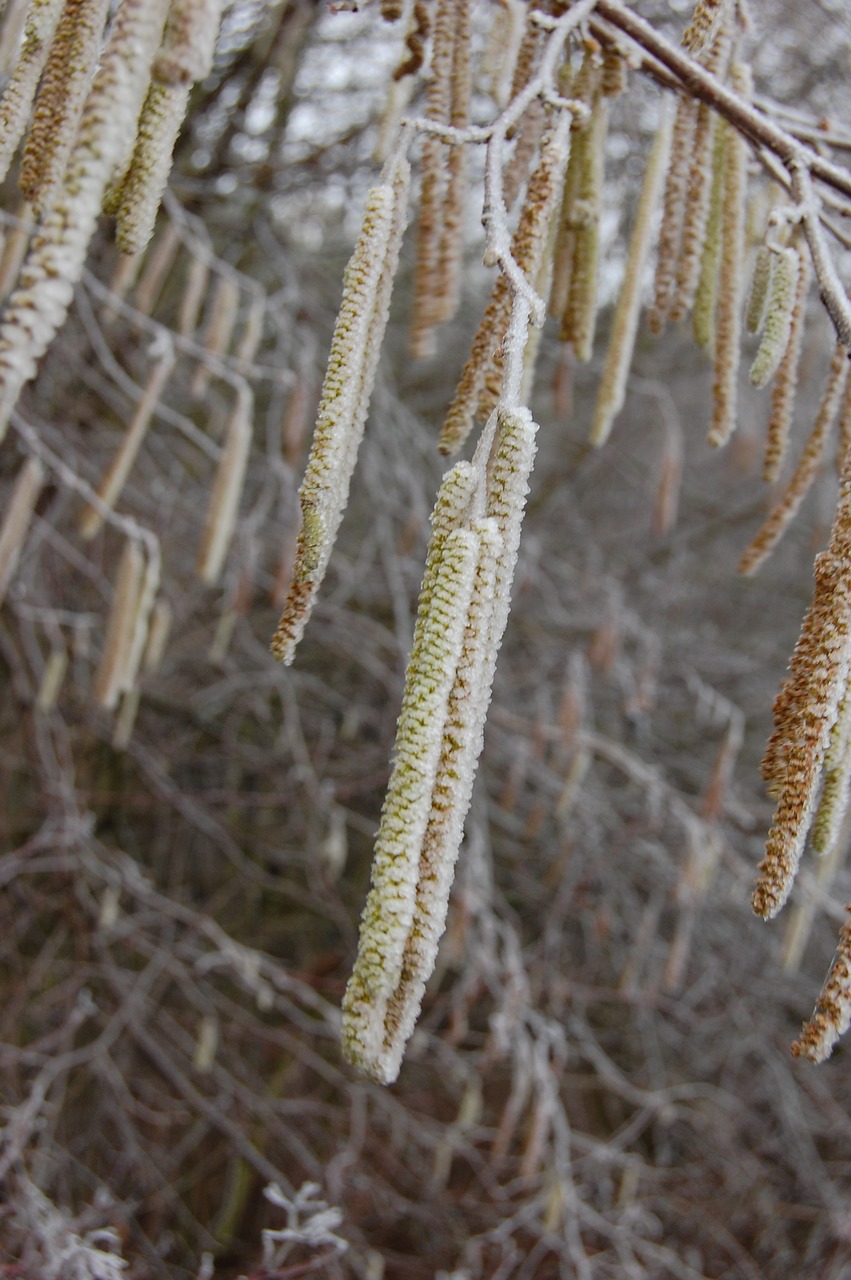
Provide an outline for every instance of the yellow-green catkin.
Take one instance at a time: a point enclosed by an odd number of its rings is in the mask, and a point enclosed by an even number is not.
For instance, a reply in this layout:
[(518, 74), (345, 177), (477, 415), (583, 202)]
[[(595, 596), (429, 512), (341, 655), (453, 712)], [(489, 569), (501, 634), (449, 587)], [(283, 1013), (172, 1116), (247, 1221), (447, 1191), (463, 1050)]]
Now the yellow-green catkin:
[(672, 116), (666, 112), (661, 123), (648, 161), (631, 238), (624, 278), (614, 318), (609, 346), (599, 386), (590, 443), (599, 447), (608, 439), (614, 421), (624, 404), (627, 378), (632, 359), (640, 311), (644, 271), (652, 243), (653, 219), (659, 200), (669, 157), (672, 134)]
[(450, 892), (482, 742), (484, 718), (490, 693), (482, 688), (488, 636), (494, 604), (494, 588), (497, 563), (503, 544), (494, 519), (475, 519), (471, 527), (479, 539), (479, 555), (456, 674), (448, 702), (429, 815), (420, 850), (413, 919), (404, 950), (400, 978), (386, 1009), (384, 1050), (388, 1077), (397, 1077), (404, 1049), (416, 1023), (427, 982), (434, 969), (439, 943), (445, 928)]
[(757, 334), (761, 332), (765, 323), (771, 291), (773, 269), (777, 254), (765, 243), (759, 245), (755, 255), (747, 304), (745, 320), (747, 332)]
[(585, 363), (591, 358), (596, 321), (599, 247), (605, 141), (608, 130), (608, 104), (602, 94), (594, 104), (588, 126), (580, 135), (586, 141), (582, 149), (583, 163), (579, 172), (577, 197), (572, 209), (572, 223), (574, 234), (573, 258), (568, 295), (560, 326), (560, 340), (570, 343), (578, 360)]
[[(764, 387), (775, 373), (788, 346), (801, 262), (799, 254), (792, 248), (769, 249), (761, 245), (765, 252), (756, 260), (748, 313), (748, 328), (752, 333), (762, 329), (762, 338), (750, 370), (750, 380), (756, 388)], [(751, 318), (756, 324), (751, 328)]]
[(471, 529), (455, 528), (444, 537), (439, 555), (427, 571), (431, 578), (425, 602), (421, 603), (396, 738), (394, 765), (382, 813), (372, 867), (372, 885), (362, 918), (357, 960), (343, 1000), (343, 1049), (349, 1061), (380, 1083), (391, 1083), (399, 1066), (386, 1051), (388, 1009), (399, 986), (407, 946), (415, 914), (420, 852), (432, 804), (432, 796), (440, 758), (447, 707), (460, 656), (478, 557), (478, 537)]
[(722, 220), (727, 154), (727, 126), (722, 122), (716, 122), (712, 160), (712, 180), (700, 269), (692, 312), (692, 326), (695, 340), (710, 355), (714, 355), (716, 301), (722, 238)]
[[(812, 273), (808, 251), (803, 241), (796, 247), (799, 261), (794, 295), (787, 333), (787, 340), (774, 376), (769, 417), (767, 426), (763, 478), (769, 483), (777, 478), (788, 447), (798, 383), (807, 298)], [(770, 328), (767, 318), (765, 330)]]
[(291, 587), (271, 646), (275, 657), (286, 663), (291, 662), (323, 579), (348, 497), (350, 481), (367, 416), (380, 347), (389, 314), (391, 294), (406, 218), (409, 171), (407, 163), (401, 160), (369, 194), (363, 228), (345, 274), (343, 297), (331, 346), (309, 461), (299, 493), (301, 520)]

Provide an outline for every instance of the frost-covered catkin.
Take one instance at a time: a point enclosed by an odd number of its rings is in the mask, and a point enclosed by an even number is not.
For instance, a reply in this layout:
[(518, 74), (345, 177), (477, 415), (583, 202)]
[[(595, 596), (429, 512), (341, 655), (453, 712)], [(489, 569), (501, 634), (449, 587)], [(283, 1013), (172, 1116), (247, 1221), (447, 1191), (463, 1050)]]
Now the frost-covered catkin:
[[(742, 314), (747, 149), (744, 141), (730, 125), (725, 126), (725, 182), (721, 222), (721, 244), (716, 305), (715, 350), (712, 422), (708, 438), (709, 443), (717, 447), (727, 442), (737, 425), (737, 393)], [(735, 67), (731, 76), (733, 87), (745, 97), (750, 94), (750, 76), (747, 67)]]
[(802, 1057), (814, 1063), (820, 1063), (830, 1057), (834, 1045), (851, 1025), (851, 920), (846, 920), (840, 931), (839, 943), (831, 967), (811, 1018), (804, 1026), (800, 1037), (792, 1046), (792, 1055)]
[(62, 0), (32, 0), (25, 22), (23, 40), (12, 73), (0, 99), (0, 180), (5, 178), (11, 161), (30, 118), (33, 100), (51, 45), (57, 23), (64, 6)]
[(459, 660), (447, 706), (439, 760), (432, 793), (431, 806), (419, 856), (414, 914), (403, 956), (399, 981), (386, 1009), (384, 1050), (388, 1077), (396, 1078), (407, 1041), (415, 1028), (427, 982), (434, 969), (439, 943), (445, 928), (450, 893), (481, 747), (489, 690), (484, 690), (486, 647), (494, 604), (494, 591), (497, 563), (503, 543), (494, 519), (479, 519), (471, 525), (479, 540), (479, 554)]
[(814, 479), (824, 454), (829, 431), (835, 419), (848, 379), (848, 353), (845, 347), (837, 347), (833, 356), (826, 386), (811, 433), (792, 476), (782, 496), (743, 554), (739, 566), (739, 572), (745, 575), (753, 574), (776, 546), (796, 514)]
[[(801, 243), (796, 250), (799, 262), (786, 343), (776, 370), (772, 391), (762, 478), (769, 482), (776, 479), (784, 459), (789, 439), (797, 391), (807, 298), (811, 276), (810, 258), (805, 245)], [(766, 332), (770, 325), (766, 319)]]
[(801, 261), (798, 253), (792, 248), (769, 249), (763, 246), (755, 264), (754, 274), (748, 311), (748, 328), (750, 332), (762, 331), (762, 338), (750, 370), (750, 380), (756, 388), (764, 387), (773, 376), (787, 348), (791, 328)]
[(638, 325), (642, 296), (643, 274), (652, 243), (653, 219), (659, 200), (669, 157), (672, 132), (670, 114), (666, 114), (659, 128), (648, 162), (630, 244), (624, 277), (612, 327), (612, 333), (604, 367), (600, 380), (590, 442), (599, 447), (608, 439), (614, 421), (624, 404), (627, 378), (632, 359)]
[(816, 557), (814, 594), (791, 659), (789, 676), (775, 702), (775, 726), (763, 763), (763, 775), (777, 796), (777, 805), (752, 902), (755, 913), (771, 919), (785, 903), (792, 885), (814, 814), (824, 758), (847, 684), (849, 671), (851, 607), (851, 474), (845, 470), (828, 550)]
[[(506, 277), (500, 273), (473, 341), (470, 357), (465, 365), (441, 432), (438, 446), (442, 454), (452, 455), (460, 449), (468, 437), (476, 417), (486, 421), (498, 400), (502, 383), (502, 363), (498, 351), (508, 329), (512, 302), (511, 288)], [(512, 243), (512, 253), (518, 265), (530, 281), (537, 280), (548, 245), (552, 219), (560, 204), (570, 144), (569, 120), (566, 112), (560, 112), (549, 128), (542, 142), (540, 160), (529, 181), (526, 199)]]
[(448, 532), (439, 531), (440, 552), (429, 556), (413, 647), (409, 663), (396, 740), (394, 765), (386, 796), (373, 860), (372, 885), (362, 919), (357, 960), (343, 1000), (343, 1047), (348, 1060), (379, 1082), (390, 1083), (395, 1076), (385, 1048), (387, 1009), (399, 985), (404, 955), (415, 913), (420, 851), (429, 816), (442, 744), (447, 706), (460, 656), (478, 558), (479, 538), (471, 529), (455, 528)]
[(765, 323), (771, 289), (773, 271), (776, 255), (768, 244), (760, 244), (756, 252), (747, 302), (745, 322), (747, 331), (753, 335), (761, 332)]
[(348, 496), (350, 481), (366, 420), (380, 347), (389, 313), (390, 299), (406, 217), (409, 170), (406, 162), (400, 162), (369, 194), (363, 228), (345, 274), (343, 297), (334, 332), (308, 464), (299, 493), (301, 523), (291, 586), (272, 644), (272, 652), (281, 662), (290, 663), (308, 620), (320, 584), (324, 576)]
[(139, 120), (135, 147), (118, 198), (116, 238), (119, 248), (126, 253), (140, 252), (149, 241), (171, 167), (174, 147), (186, 110), (192, 85), (209, 74), (221, 17), (222, 0), (173, 0), (161, 48), (153, 64), (151, 81)]
[(77, 134), (84, 105), (91, 86), (101, 47), (109, 0), (67, 0), (59, 21), (44, 71), (22, 160), (19, 184), (22, 192), (37, 211), (50, 205), (52, 196), (63, 178), (70, 153)]

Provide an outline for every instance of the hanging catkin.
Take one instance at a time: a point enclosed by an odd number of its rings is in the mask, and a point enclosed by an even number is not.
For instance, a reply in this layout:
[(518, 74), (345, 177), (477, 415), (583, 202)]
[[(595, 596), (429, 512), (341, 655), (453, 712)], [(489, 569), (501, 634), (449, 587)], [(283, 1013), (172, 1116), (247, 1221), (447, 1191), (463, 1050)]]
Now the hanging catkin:
[(669, 157), (672, 134), (671, 113), (666, 113), (659, 127), (647, 165), (630, 244), (624, 278), (614, 318), (609, 346), (599, 386), (590, 443), (600, 447), (607, 439), (614, 421), (623, 406), (627, 378), (632, 359), (640, 311), (644, 270), (652, 243), (653, 219), (659, 200)]
[(56, 27), (64, 6), (64, 0), (32, 0), (26, 17), (22, 44), (11, 75), (0, 99), (0, 180), (5, 178), (13, 156), (24, 133), (31, 114), (32, 104), (42, 71), (48, 56)]
[(775, 915), (785, 902), (795, 876), (813, 816), (824, 757), (848, 679), (849, 661), (849, 621), (851, 617), (851, 472), (845, 468), (828, 550), (816, 557), (814, 594), (790, 663), (789, 675), (774, 704), (775, 727), (763, 763), (763, 775), (779, 798), (753, 898), (754, 912), (768, 919)]
[(792, 1046), (792, 1054), (818, 1064), (829, 1057), (837, 1040), (851, 1025), (851, 920), (847, 920), (841, 928), (839, 942), (831, 967), (811, 1018), (804, 1026), (800, 1037)]
[(310, 456), (299, 494), (301, 521), (291, 587), (271, 647), (278, 659), (289, 664), (308, 620), (317, 591), (324, 576), (348, 496), (350, 480), (365, 425), (381, 344), (389, 313), (391, 295), (406, 218), (409, 167), (401, 160), (369, 194), (362, 231), (346, 271), (343, 296), (333, 337)]
[(136, 142), (126, 174), (118, 187), (116, 241), (124, 253), (140, 252), (149, 241), (170, 170), (175, 142), (184, 118), (192, 85), (209, 74), (221, 17), (222, 0), (173, 0), (160, 51), (154, 61), (151, 81), (138, 123)]
[[(745, 142), (735, 130), (725, 125), (725, 183), (721, 223), (721, 240), (716, 307), (715, 350), (712, 421), (708, 441), (716, 447), (725, 444), (735, 429), (737, 422), (737, 393), (742, 312), (747, 149)], [(739, 66), (733, 69), (731, 77), (734, 88), (744, 96), (749, 96), (750, 76), (747, 68)]]
[[(811, 270), (808, 252), (802, 242), (798, 247), (797, 254), (799, 260), (791, 311), (787, 325), (782, 326), (787, 339), (775, 373), (767, 431), (763, 477), (768, 483), (776, 479), (784, 459), (788, 444), (796, 396), (802, 347), (807, 295), (811, 278)], [(767, 317), (764, 334), (769, 331), (769, 317)], [(775, 268), (775, 276), (780, 266), (779, 261)]]
[(827, 383), (811, 433), (795, 470), (782, 496), (743, 554), (739, 566), (739, 572), (747, 576), (755, 573), (777, 544), (794, 518), (815, 477), (824, 454), (829, 431), (835, 419), (848, 377), (848, 353), (846, 348), (837, 346), (832, 360)]
[(64, 175), (71, 149), (76, 138), (84, 105), (89, 92), (100, 52), (109, 0), (67, 0), (58, 24), (43, 75), (21, 164), (20, 190), (38, 212), (46, 208)]
[[(439, 448), (442, 453), (451, 455), (460, 449), (470, 433), (475, 418), (485, 421), (499, 398), (502, 376), (502, 364), (498, 351), (507, 331), (511, 308), (511, 289), (506, 277), (500, 273), (472, 344), (471, 354), (464, 368), (439, 439)], [(569, 115), (561, 110), (548, 128), (542, 144), (540, 160), (530, 179), (525, 202), (512, 243), (512, 253), (520, 269), (533, 281), (537, 279), (549, 240), (550, 223), (559, 204), (570, 142)]]

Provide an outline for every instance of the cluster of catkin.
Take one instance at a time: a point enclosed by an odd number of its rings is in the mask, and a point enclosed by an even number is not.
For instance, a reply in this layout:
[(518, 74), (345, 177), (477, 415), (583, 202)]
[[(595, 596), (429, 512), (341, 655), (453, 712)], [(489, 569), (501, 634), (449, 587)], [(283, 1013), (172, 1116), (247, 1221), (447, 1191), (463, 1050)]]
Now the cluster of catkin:
[[(536, 355), (537, 335), (516, 324), (518, 300), (557, 319), (560, 338), (581, 362), (590, 359), (595, 331), (604, 156), (610, 103), (624, 88), (629, 54), (603, 30), (599, 40), (588, 30), (548, 62), (548, 39), (570, 6), (555, 0), (538, 6), (502, 5), (497, 55), (489, 49), (491, 92), (511, 124), (493, 124), (485, 167), (486, 265), (501, 265), (440, 435), (440, 452), (456, 454), (477, 424), (483, 428), (473, 463), (460, 462), (447, 473), (437, 500), (388, 793), (383, 811), (356, 964), (343, 1004), (343, 1042), (348, 1059), (377, 1081), (394, 1081), (433, 966), (481, 742), (497, 650), (504, 626), (535, 429), (525, 408)], [(772, 386), (764, 474), (772, 482), (780, 475), (789, 441), (809, 284), (810, 258), (795, 206), (775, 208), (754, 255), (748, 296), (747, 144), (742, 132), (697, 95), (683, 89), (663, 114), (646, 170), (597, 400), (590, 441), (602, 446), (624, 404), (648, 259), (655, 241), (658, 255), (648, 325), (653, 333), (687, 318), (714, 365), (709, 442), (726, 444), (736, 427), (742, 328), (759, 339), (749, 374), (754, 387)], [(851, 644), (851, 389), (846, 348), (835, 350), (817, 417), (790, 481), (741, 560), (741, 572), (752, 573), (781, 538), (819, 468), (832, 426), (839, 420), (842, 491), (829, 549), (817, 560), (815, 592), (776, 712), (764, 773), (779, 802), (754, 898), (754, 910), (771, 917), (787, 897), (807, 836), (822, 854), (835, 846), (851, 777), (851, 698), (847, 694)], [(406, 215), (407, 165), (398, 149), (368, 200), (364, 229), (348, 268), (310, 459), (300, 493), (301, 525), (292, 584), (273, 646), (276, 655), (289, 663), (309, 615), (338, 530), (366, 417)], [(470, 128), (471, 25), (468, 1), (421, 0), (412, 7), (381, 3), (382, 16), (390, 22), (410, 14), (398, 79), (425, 69), (420, 195), (410, 347), (417, 358), (434, 354), (437, 328), (456, 311), (461, 263), (466, 151), (485, 131)], [(682, 42), (694, 66), (748, 109), (752, 82), (739, 50), (747, 17), (739, 0), (699, 0)], [(851, 1017), (847, 927), (828, 984), (794, 1052), (818, 1060)], [(514, 231), (500, 240), (493, 227), (499, 222)]]

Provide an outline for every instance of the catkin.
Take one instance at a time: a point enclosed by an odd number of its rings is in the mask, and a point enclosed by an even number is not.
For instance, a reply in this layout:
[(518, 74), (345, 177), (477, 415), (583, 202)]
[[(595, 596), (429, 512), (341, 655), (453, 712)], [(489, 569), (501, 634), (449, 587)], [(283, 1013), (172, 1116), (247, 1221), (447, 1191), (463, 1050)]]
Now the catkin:
[[(745, 141), (727, 124), (725, 130), (725, 181), (721, 227), (722, 239), (718, 272), (718, 288), (716, 305), (715, 354), (712, 422), (708, 438), (709, 443), (717, 447), (726, 443), (735, 429), (737, 413), (737, 392), (742, 310), (747, 151)], [(733, 85), (744, 97), (749, 95), (750, 78), (746, 67), (736, 67), (732, 74)]]
[(851, 920), (844, 923), (840, 931), (839, 943), (828, 975), (819, 997), (812, 1018), (803, 1026), (800, 1038), (790, 1047), (794, 1057), (802, 1057), (814, 1063), (825, 1061), (831, 1054), (834, 1045), (839, 1038), (851, 1025)]
[(0, 530), (0, 604), (5, 598), (6, 593), (15, 573), (23, 544), (31, 522), (36, 503), (43, 487), (45, 475), (44, 468), (38, 459), (29, 457), (19, 472)]
[(831, 364), (828, 379), (810, 436), (784, 493), (743, 554), (739, 564), (739, 573), (752, 576), (778, 543), (796, 514), (814, 479), (823, 456), (829, 431), (835, 419), (848, 377), (848, 353), (845, 347), (836, 347)]
[[(134, 463), (167, 380), (174, 366), (175, 357), (173, 349), (169, 347), (152, 368), (130, 425), (122, 443), (99, 483), (97, 494), (105, 508), (113, 509)], [(91, 540), (100, 529), (105, 518), (105, 513), (102, 508), (88, 505), (80, 518), (79, 530), (83, 540)]]
[(682, 226), (689, 179), (690, 165), (698, 108), (694, 100), (684, 95), (677, 100), (669, 165), (666, 179), (661, 226), (659, 231), (653, 301), (647, 316), (647, 323), (651, 333), (658, 334), (663, 330), (673, 296), (682, 235)]
[(119, 564), (101, 659), (94, 679), (93, 696), (96, 702), (106, 710), (114, 710), (125, 687), (124, 676), (133, 639), (145, 568), (145, 557), (137, 539), (128, 538)]
[(218, 581), (235, 528), (240, 496), (242, 492), (252, 437), (253, 393), (248, 382), (240, 380), (237, 389), (235, 404), (230, 418), (207, 512), (197, 564), (198, 575), (205, 584), (211, 585)]
[(822, 858), (829, 858), (835, 849), (849, 802), (849, 784), (851, 780), (851, 693), (846, 685), (824, 759), (824, 781), (812, 827), (812, 848)]
[(0, 99), (0, 182), (6, 177), (10, 163), (31, 116), (32, 104), (42, 71), (48, 56), (56, 27), (64, 6), (64, 0), (32, 0), (25, 21), (22, 45), (18, 53), (12, 73)]
[(76, 138), (85, 101), (89, 92), (100, 52), (109, 0), (67, 0), (59, 21), (44, 71), (22, 160), (19, 184), (23, 194), (38, 212), (46, 208), (64, 175), (71, 149)]
[(752, 902), (754, 911), (766, 919), (776, 915), (788, 897), (813, 817), (823, 761), (849, 676), (849, 620), (851, 616), (851, 472), (844, 472), (829, 548), (816, 558), (813, 600), (804, 617), (801, 633), (790, 662), (790, 674), (775, 702), (775, 726), (763, 763), (763, 774), (777, 794), (778, 802)]
[(356, 962), (343, 1001), (343, 1049), (348, 1060), (380, 1083), (391, 1083), (399, 1064), (386, 1051), (387, 1012), (401, 979), (405, 952), (415, 914), (420, 851), (431, 808), (434, 785), (440, 759), (447, 706), (461, 652), (478, 557), (478, 537), (472, 530), (456, 528), (446, 535), (436, 565), (433, 561), (427, 600), (420, 610), (396, 737), (394, 765), (385, 800), (374, 855), (371, 888), (363, 914)]
[[(762, 478), (769, 482), (773, 481), (778, 475), (787, 449), (797, 389), (807, 296), (811, 277), (810, 260), (804, 243), (798, 246), (799, 265), (786, 345), (782, 353), (773, 384)], [(766, 319), (766, 332), (770, 325)]]
[(718, 283), (718, 269), (721, 250), (726, 161), (726, 125), (716, 121), (712, 159), (712, 179), (700, 269), (693, 306), (692, 325), (695, 341), (709, 354), (714, 356), (716, 306)]
[(628, 372), (631, 364), (639, 319), (644, 270), (652, 242), (653, 218), (659, 199), (669, 157), (672, 134), (672, 116), (667, 112), (660, 126), (649, 158), (636, 214), (622, 287), (615, 314), (609, 346), (599, 386), (590, 443), (599, 447), (607, 440), (614, 421), (623, 406)]
[(762, 328), (762, 338), (750, 370), (750, 380), (755, 387), (763, 388), (773, 376), (788, 346), (802, 257), (792, 248), (769, 249), (761, 245), (765, 252), (756, 260), (747, 317), (749, 332), (756, 332)]
[(149, 241), (170, 170), (175, 142), (184, 118), (192, 86), (210, 72), (221, 16), (222, 0), (173, 0), (161, 48), (153, 64), (152, 79), (138, 122), (135, 146), (123, 181), (118, 185), (116, 238), (119, 248), (126, 253), (140, 252)]
[[(756, 251), (747, 303), (745, 322), (747, 331), (753, 335), (761, 332), (765, 323), (771, 291), (773, 269), (777, 254), (766, 244), (760, 244)], [(750, 377), (754, 377), (752, 368)]]
[[(511, 311), (512, 295), (507, 278), (500, 273), (473, 341), (471, 354), (464, 368), (439, 439), (439, 448), (442, 454), (455, 454), (466, 441), (476, 416), (483, 421), (488, 418), (499, 396), (502, 379), (502, 365), (498, 349), (506, 334)], [(542, 144), (540, 160), (530, 180), (526, 199), (512, 243), (512, 253), (520, 269), (533, 281), (537, 279), (548, 244), (551, 221), (560, 201), (570, 142), (569, 121), (566, 112), (560, 112), (548, 129)]]
[(368, 411), (380, 347), (389, 314), (391, 294), (406, 217), (409, 168), (403, 161), (390, 176), (370, 191), (362, 231), (346, 271), (343, 296), (333, 336), (310, 456), (299, 494), (301, 522), (291, 586), (271, 647), (276, 658), (290, 663), (313, 606), (314, 598), (325, 573), (348, 496), (349, 486)]
[(388, 1077), (395, 1078), (420, 1010), (425, 987), (434, 968), (439, 942), (445, 927), (449, 897), (482, 742), (484, 717), (489, 693), (482, 688), (485, 645), (493, 609), (496, 566), (503, 543), (494, 519), (481, 519), (472, 526), (479, 539), (479, 553), (460, 654), (448, 703), (429, 814), (419, 854), (414, 914), (403, 954), (399, 981), (386, 1007), (384, 1051)]
[[(434, 327), (438, 322), (443, 302), (435, 296), (435, 281), (440, 278), (440, 262), (442, 227), (447, 185), (447, 144), (428, 134), (423, 141), (420, 210), (417, 239), (417, 255), (414, 276), (414, 294), (413, 313), (409, 341), (410, 352), (414, 358), (423, 358), (432, 354), (434, 349)], [(441, 124), (449, 124), (452, 92), (454, 27), (451, 0), (437, 0), (432, 32), (431, 76), (427, 93), (426, 118)]]
[(213, 295), (202, 343), (207, 356), (196, 368), (190, 389), (193, 396), (202, 397), (206, 392), (214, 365), (227, 352), (235, 327), (239, 306), (240, 290), (235, 280), (226, 274), (218, 278)]

